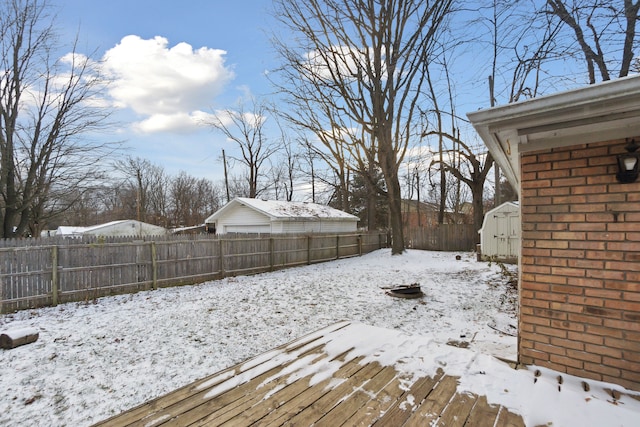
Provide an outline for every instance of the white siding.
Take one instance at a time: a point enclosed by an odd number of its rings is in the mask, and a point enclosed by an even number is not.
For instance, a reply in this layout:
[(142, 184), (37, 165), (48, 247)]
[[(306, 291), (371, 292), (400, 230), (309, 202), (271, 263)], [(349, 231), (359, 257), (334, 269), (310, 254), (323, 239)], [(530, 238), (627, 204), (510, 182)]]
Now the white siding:
[(353, 232), (357, 230), (357, 222), (352, 220), (346, 221), (332, 221), (321, 221), (321, 232)]
[(304, 221), (274, 221), (281, 225), (281, 233), (303, 233), (310, 232), (314, 231), (311, 223)]
[(269, 225), (224, 225), (222, 230), (222, 234), (229, 233), (270, 233), (271, 229)]
[(513, 259), (519, 257), (520, 239), (520, 210), (519, 205), (511, 202), (507, 202), (489, 211), (485, 216), (484, 222), (480, 231), (481, 249), (481, 253), (483, 257), (494, 257), (500, 259)]
[(234, 232), (251, 233), (267, 233), (271, 232), (271, 223), (269, 218), (265, 215), (261, 213), (242, 205), (238, 205), (231, 209), (218, 219), (216, 226), (217, 232), (222, 234)]
[(353, 232), (357, 231), (357, 222), (350, 220), (341, 221), (339, 220), (314, 220), (312, 221), (275, 221), (274, 223), (273, 232), (292, 233), (325, 233), (348, 232)]

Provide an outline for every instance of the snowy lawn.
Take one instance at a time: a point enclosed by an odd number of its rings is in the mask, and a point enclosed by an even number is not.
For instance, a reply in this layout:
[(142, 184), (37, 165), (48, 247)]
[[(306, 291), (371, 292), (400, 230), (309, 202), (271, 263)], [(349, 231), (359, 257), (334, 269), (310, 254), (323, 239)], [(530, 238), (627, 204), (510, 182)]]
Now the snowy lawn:
[[(411, 250), (401, 256), (391, 256), (389, 250), (380, 250), (365, 256), (252, 276), (237, 277), (203, 284), (100, 299), (84, 303), (76, 303), (0, 316), (0, 331), (31, 327), (40, 330), (39, 341), (10, 350), (0, 350), (0, 425), (54, 425), (85, 426), (121, 412), (134, 406), (340, 320), (349, 320), (400, 331), (407, 334), (427, 336), (439, 343), (455, 343), (479, 353), (515, 359), (516, 295), (499, 266), (476, 262), (474, 254), (462, 254), (462, 260), (455, 260), (455, 254)], [(397, 285), (407, 285), (418, 282), (426, 296), (420, 299), (400, 299), (385, 295), (385, 289)]]

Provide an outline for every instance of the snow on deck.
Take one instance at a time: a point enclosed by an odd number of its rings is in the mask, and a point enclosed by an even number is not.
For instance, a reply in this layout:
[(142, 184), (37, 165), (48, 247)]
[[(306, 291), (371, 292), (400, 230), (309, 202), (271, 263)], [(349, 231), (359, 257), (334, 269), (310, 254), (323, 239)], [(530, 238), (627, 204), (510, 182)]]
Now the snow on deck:
[(640, 407), (637, 394), (596, 382), (586, 383), (574, 377), (562, 375), (560, 379), (550, 371), (516, 369), (492, 357), (438, 343), (428, 337), (407, 335), (398, 331), (349, 322), (339, 322), (264, 354), (98, 424), (106, 427), (135, 424), (154, 426), (170, 421), (169, 425), (220, 425), (227, 422), (233, 425), (382, 425), (450, 425), (453, 420), (459, 426), (498, 425), (522, 426), (535, 425), (571, 426), (635, 425)]
[(428, 340), (414, 340), (395, 331), (346, 322), (340, 322), (297, 340), (246, 363), (241, 364), (133, 409), (96, 425), (106, 427), (134, 424), (147, 426), (168, 425), (280, 425), (304, 425), (325, 426), (348, 425), (427, 425), (435, 420), (448, 426), (455, 419), (457, 425), (497, 425), (525, 426), (522, 418), (500, 406), (488, 404), (487, 399), (467, 392), (457, 391), (457, 378), (447, 375), (441, 365), (433, 365), (434, 370), (414, 369), (419, 366), (426, 367), (417, 351), (422, 353), (433, 344)]

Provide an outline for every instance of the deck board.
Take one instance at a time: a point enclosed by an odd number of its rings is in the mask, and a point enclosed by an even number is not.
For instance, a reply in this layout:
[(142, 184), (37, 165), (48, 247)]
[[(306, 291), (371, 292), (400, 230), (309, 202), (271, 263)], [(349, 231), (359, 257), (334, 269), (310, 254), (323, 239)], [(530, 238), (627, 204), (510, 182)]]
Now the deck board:
[[(282, 405), (275, 411), (273, 411), (260, 420), (261, 425), (270, 426), (279, 426), (296, 416), (306, 408), (312, 405), (326, 393), (327, 389), (330, 385), (332, 379), (326, 379), (311, 387), (306, 383), (299, 381), (299, 386), (303, 388), (299, 395)], [(343, 366), (337, 371), (333, 378), (344, 378), (349, 377), (362, 368), (359, 364), (361, 357), (351, 363)]]
[[(144, 426), (283, 426), (304, 426), (313, 425), (321, 427), (348, 426), (421, 426), (434, 424), (440, 426), (525, 426), (522, 418), (497, 405), (489, 405), (485, 397), (457, 392), (458, 380), (439, 368), (433, 375), (414, 378), (398, 372), (393, 365), (382, 365), (377, 361), (356, 352), (344, 339), (349, 330), (349, 322), (341, 322), (303, 337), (242, 363), (200, 380), (97, 424), (103, 427)], [(335, 338), (342, 333), (342, 341)]]
[(455, 394), (457, 383), (456, 378), (442, 374), (438, 381), (434, 381), (429, 394), (424, 399), (416, 410), (412, 412), (411, 417), (405, 425), (418, 427), (419, 426), (431, 425), (430, 423), (438, 419), (446, 406)]
[(352, 376), (348, 378), (338, 386), (330, 390), (321, 397), (295, 416), (290, 419), (287, 423), (293, 425), (310, 425), (319, 420), (335, 406), (346, 396), (352, 392), (354, 388), (360, 386), (364, 381), (382, 370), (382, 366), (376, 363), (372, 363), (366, 365)]
[(322, 427), (335, 427), (335, 420), (346, 420), (353, 416), (371, 400), (371, 396), (377, 396), (384, 387), (396, 377), (397, 373), (393, 367), (385, 367), (369, 380), (365, 382), (362, 386), (354, 390), (352, 394), (342, 401), (336, 406), (321, 417), (315, 424), (315, 426)]
[(449, 403), (441, 414), (438, 423), (439, 426), (448, 427), (460, 427), (464, 426), (471, 411), (476, 402), (478, 396), (473, 394), (465, 393), (456, 393), (452, 398)]
[(478, 427), (493, 427), (499, 412), (500, 408), (498, 405), (489, 405), (485, 396), (479, 396), (475, 403), (467, 420), (467, 424)]

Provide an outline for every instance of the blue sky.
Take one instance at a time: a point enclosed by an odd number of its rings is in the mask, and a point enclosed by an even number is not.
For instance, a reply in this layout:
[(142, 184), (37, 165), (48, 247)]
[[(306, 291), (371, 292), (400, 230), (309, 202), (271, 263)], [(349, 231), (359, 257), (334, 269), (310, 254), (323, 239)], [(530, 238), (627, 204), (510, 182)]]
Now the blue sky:
[[(95, 53), (95, 57), (104, 60), (106, 70), (114, 80), (107, 95), (117, 108), (116, 116), (120, 124), (110, 138), (123, 141), (128, 149), (125, 154), (144, 158), (162, 167), (171, 175), (184, 171), (193, 176), (218, 181), (223, 180), (222, 148), (232, 155), (236, 147), (219, 133), (200, 124), (218, 110), (235, 108), (239, 100), (249, 95), (270, 100), (274, 99), (266, 73), (278, 66), (278, 60), (268, 39), (276, 21), (269, 15), (273, 0), (50, 0), (58, 13), (57, 24), (63, 32), (61, 42), (69, 44), (78, 33), (80, 53)], [(464, 117), (465, 112), (489, 107), (487, 77), (489, 73), (490, 59), (486, 42), (486, 22), (477, 22), (480, 12), (476, 11), (468, 16), (463, 14), (460, 23), (452, 25), (455, 33), (464, 40), (472, 38), (476, 41), (462, 50), (448, 51), (457, 114)], [(512, 72), (513, 52), (506, 48), (499, 61), (498, 72), (497, 90), (498, 104), (504, 103)], [(471, 145), (483, 146), (470, 125), (460, 122), (461, 128)], [(446, 79), (435, 76), (442, 97), (440, 104), (447, 102)], [(550, 86), (551, 92), (563, 88)], [(546, 84), (556, 84), (551, 79)]]
[(232, 108), (240, 98), (247, 95), (264, 96), (272, 90), (264, 73), (277, 63), (269, 41), (271, 0), (189, 0), (181, 2), (173, 0), (51, 0), (57, 15), (57, 25), (62, 33), (61, 43), (68, 44), (77, 34), (79, 38), (79, 52), (87, 54), (95, 51), (95, 57), (105, 59), (107, 70), (115, 79), (109, 94), (118, 108), (116, 117), (119, 124), (113, 138), (124, 141), (130, 155), (145, 158), (162, 167), (172, 175), (182, 170), (196, 177), (217, 180), (222, 178), (222, 163), (218, 161), (222, 148), (233, 149), (220, 135), (196, 124), (217, 109)]

